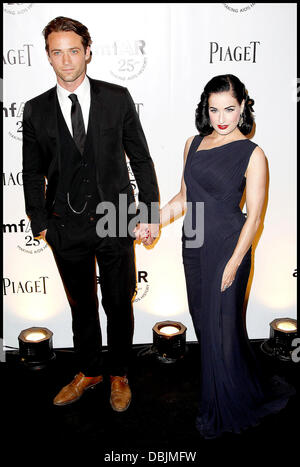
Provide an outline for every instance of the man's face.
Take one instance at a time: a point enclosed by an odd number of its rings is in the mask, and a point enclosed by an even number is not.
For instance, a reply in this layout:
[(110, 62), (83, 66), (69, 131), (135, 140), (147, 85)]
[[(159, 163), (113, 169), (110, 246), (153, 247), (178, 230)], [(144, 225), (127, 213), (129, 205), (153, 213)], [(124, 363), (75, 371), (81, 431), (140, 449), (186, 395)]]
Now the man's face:
[(86, 63), (90, 57), (90, 47), (88, 46), (85, 52), (81, 40), (81, 36), (72, 31), (63, 31), (59, 32), (53, 32), (48, 35), (48, 59), (54, 70), (57, 76), (58, 83), (65, 87), (66, 83), (73, 83), (77, 81), (81, 81), (85, 73), (86, 67)]

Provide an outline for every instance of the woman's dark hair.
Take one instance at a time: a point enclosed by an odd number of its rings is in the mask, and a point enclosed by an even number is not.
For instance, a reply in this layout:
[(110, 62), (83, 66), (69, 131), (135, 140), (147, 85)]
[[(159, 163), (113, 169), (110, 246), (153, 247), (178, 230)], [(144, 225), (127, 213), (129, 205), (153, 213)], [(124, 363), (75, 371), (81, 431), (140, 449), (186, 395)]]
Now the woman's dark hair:
[(72, 31), (81, 36), (81, 40), (85, 51), (86, 51), (87, 46), (91, 45), (92, 41), (88, 30), (86, 26), (79, 22), (71, 18), (65, 17), (60, 16), (55, 18), (47, 24), (43, 31), (43, 33), (45, 40), (45, 47), (47, 52), (49, 53), (48, 37), (50, 33), (54, 32), (67, 31)]
[(230, 74), (225, 75), (214, 76), (206, 85), (202, 94), (201, 95), (201, 99), (196, 110), (196, 120), (195, 118), (196, 127), (201, 135), (205, 136), (212, 133), (213, 129), (210, 125), (210, 122), (208, 110), (208, 99), (211, 94), (216, 93), (231, 91), (233, 95), (240, 105), (244, 99), (245, 101), (244, 109), (242, 114), (243, 120), (241, 125), (239, 125), (239, 130), (245, 135), (249, 134), (252, 129), (254, 121), (253, 110), (254, 100), (249, 98), (245, 85), (235, 76)]

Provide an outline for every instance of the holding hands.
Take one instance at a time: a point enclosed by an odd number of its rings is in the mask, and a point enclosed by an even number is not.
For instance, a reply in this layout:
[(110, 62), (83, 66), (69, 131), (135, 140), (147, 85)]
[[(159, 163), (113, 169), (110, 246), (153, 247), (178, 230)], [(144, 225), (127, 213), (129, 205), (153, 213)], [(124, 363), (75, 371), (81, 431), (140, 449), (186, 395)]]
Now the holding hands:
[(150, 246), (159, 235), (160, 228), (160, 224), (153, 224), (139, 223), (135, 228), (133, 232), (135, 233), (136, 239), (138, 241), (142, 241), (142, 243), (146, 246)]
[(42, 231), (41, 230), (40, 235), (44, 241), (46, 241), (46, 237), (47, 229), (46, 229)]

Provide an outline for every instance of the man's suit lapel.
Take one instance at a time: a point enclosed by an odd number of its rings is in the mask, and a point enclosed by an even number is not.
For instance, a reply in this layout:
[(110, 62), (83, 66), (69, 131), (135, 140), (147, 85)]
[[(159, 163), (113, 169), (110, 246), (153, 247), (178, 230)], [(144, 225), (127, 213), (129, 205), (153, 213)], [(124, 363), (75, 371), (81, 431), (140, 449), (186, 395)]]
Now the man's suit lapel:
[(51, 140), (52, 144), (51, 146), (53, 154), (53, 161), (57, 160), (58, 162), (59, 171), (60, 171), (61, 165), (59, 135), (57, 117), (57, 105), (59, 105), (56, 92), (56, 86), (50, 90), (46, 104), (45, 110), (45, 114), (47, 117), (47, 133)]
[[(94, 149), (96, 167), (99, 167), (100, 137), (100, 133), (103, 111), (103, 105), (101, 97), (101, 89), (96, 84), (93, 79), (89, 78), (91, 89), (91, 100), (87, 133), (91, 132)], [(45, 115), (47, 115), (47, 132), (52, 144), (51, 146), (53, 155), (53, 160), (58, 160), (58, 167), (60, 172), (61, 167), (60, 146), (58, 126), (57, 115), (57, 107), (59, 104), (57, 96), (56, 85), (54, 88), (50, 89), (46, 103), (45, 111)], [(98, 170), (97, 175), (98, 177)]]
[(101, 193), (101, 186), (99, 177), (99, 173), (101, 173), (101, 149), (100, 132), (102, 123), (103, 115), (103, 103), (101, 93), (101, 88), (95, 83), (93, 79), (89, 78), (90, 82), (91, 90), (91, 101), (89, 119), (88, 132), (91, 132), (92, 139), (94, 152), (96, 172), (96, 182)]
[[(103, 105), (101, 97), (101, 89), (95, 83), (93, 79), (89, 78), (90, 82), (91, 92), (91, 100), (89, 118), (88, 132), (91, 131), (94, 145), (94, 151), (95, 157), (99, 152), (99, 148), (100, 146), (99, 142), (103, 111)], [(96, 165), (98, 158), (96, 156)]]

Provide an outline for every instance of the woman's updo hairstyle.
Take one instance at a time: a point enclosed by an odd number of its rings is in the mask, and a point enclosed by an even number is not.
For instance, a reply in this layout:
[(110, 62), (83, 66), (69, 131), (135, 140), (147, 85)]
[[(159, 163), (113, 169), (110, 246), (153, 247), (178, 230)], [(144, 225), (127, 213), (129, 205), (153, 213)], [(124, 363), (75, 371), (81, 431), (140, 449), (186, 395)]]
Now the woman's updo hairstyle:
[(242, 122), (238, 127), (242, 134), (246, 135), (250, 133), (252, 129), (254, 121), (253, 110), (254, 100), (249, 98), (248, 93), (244, 85), (236, 76), (229, 74), (225, 75), (214, 76), (206, 85), (202, 94), (201, 95), (201, 99), (196, 110), (196, 120), (195, 118), (196, 127), (200, 134), (204, 136), (212, 133), (213, 129), (210, 125), (210, 122), (208, 110), (208, 99), (211, 94), (216, 93), (231, 91), (233, 95), (240, 105), (244, 99), (245, 101), (244, 109), (242, 115)]

